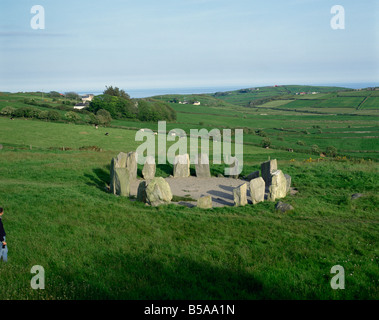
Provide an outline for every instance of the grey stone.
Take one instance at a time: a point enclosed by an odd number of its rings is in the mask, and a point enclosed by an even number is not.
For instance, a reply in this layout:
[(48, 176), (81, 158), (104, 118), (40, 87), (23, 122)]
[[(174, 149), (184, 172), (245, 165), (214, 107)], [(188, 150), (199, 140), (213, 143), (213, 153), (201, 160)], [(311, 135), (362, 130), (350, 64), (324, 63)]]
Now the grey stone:
[(232, 160), (230, 167), (230, 175), (229, 177), (234, 179), (238, 179), (239, 178), (239, 174), (236, 172), (238, 172), (239, 162), (237, 157), (231, 157), (231, 162)]
[(247, 203), (247, 184), (245, 183), (238, 187), (234, 189), (233, 188), (234, 204), (236, 206), (245, 206)]
[(288, 194), (290, 192), (291, 188), (291, 181), (292, 179), (290, 175), (286, 174), (284, 175), (286, 179), (286, 193)]
[(127, 168), (115, 168), (112, 175), (111, 179), (110, 192), (116, 195), (128, 197), (130, 194), (130, 185), (129, 172)]
[(155, 158), (152, 156), (148, 156), (146, 159), (142, 173), (144, 179), (147, 180), (153, 179), (155, 177), (156, 169)]
[(152, 206), (156, 206), (164, 204), (170, 204), (173, 197), (169, 184), (162, 177), (158, 177), (151, 180), (147, 180), (143, 181), (139, 184), (137, 195), (137, 200), (148, 204)]
[(209, 165), (209, 158), (207, 154), (206, 153), (202, 153), (197, 156), (195, 160), (195, 164), (196, 176), (199, 178), (209, 178), (211, 177)]
[(127, 154), (122, 152), (121, 152), (114, 158), (112, 158), (110, 168), (110, 191), (115, 190), (115, 188), (114, 181), (115, 183), (114, 177), (115, 173), (114, 173), (116, 168), (126, 168), (126, 164)]
[(259, 177), (260, 176), (260, 172), (258, 171), (257, 171), (250, 173), (245, 179), (248, 181), (250, 181), (254, 179)]
[(135, 152), (129, 152), (128, 154), (127, 152), (126, 162), (126, 166), (129, 170), (130, 178), (132, 180), (136, 180), (137, 178), (137, 168), (138, 154)]
[(220, 178), (224, 178), (224, 174), (223, 176), (220, 172), (218, 175), (217, 173), (217, 177)]
[(361, 193), (358, 193), (351, 195), (351, 200), (355, 200), (359, 198), (364, 196), (365, 195)]
[(204, 197), (200, 197), (197, 202), (197, 207), (204, 209), (211, 209), (212, 207), (212, 197), (210, 196), (202, 196)]
[(284, 198), (287, 194), (287, 181), (282, 171), (280, 170), (276, 170), (278, 171), (274, 171), (271, 175), (271, 184), (269, 187), (269, 191), (268, 200), (270, 201), (274, 201), (277, 199)]
[(276, 204), (275, 209), (277, 210), (282, 212), (282, 213), (292, 210), (294, 210), (294, 207), (291, 205), (280, 201)]
[(252, 203), (255, 204), (259, 203), (264, 201), (265, 191), (265, 182), (261, 176), (250, 181), (250, 192)]
[(296, 195), (298, 193), (298, 189), (291, 187), (290, 190), (290, 195)]
[(113, 174), (113, 170), (116, 168), (126, 168), (126, 164), (127, 154), (122, 152), (121, 152), (116, 156), (118, 157), (112, 158), (111, 162), (110, 171), (110, 175), (112, 178)]
[(261, 166), (261, 175), (265, 182), (267, 188), (268, 187), (271, 185), (271, 174), (275, 171), (277, 170), (277, 161), (275, 158), (274, 160), (270, 160), (262, 163)]
[(178, 178), (189, 177), (190, 175), (190, 162), (188, 153), (183, 155), (179, 155), (175, 157), (174, 162), (173, 174), (174, 178)]
[(0, 145), (0, 150), (4, 149), (3, 148), (3, 145), (1, 143)]

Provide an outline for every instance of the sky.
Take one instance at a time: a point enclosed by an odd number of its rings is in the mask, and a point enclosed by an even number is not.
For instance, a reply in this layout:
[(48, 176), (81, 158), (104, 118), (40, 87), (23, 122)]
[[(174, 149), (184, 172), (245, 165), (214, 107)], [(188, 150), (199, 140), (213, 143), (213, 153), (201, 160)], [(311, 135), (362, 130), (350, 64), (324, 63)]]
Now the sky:
[[(0, 91), (52, 91), (66, 92), (101, 91), (107, 86), (112, 85), (126, 90), (130, 89), (239, 86), (243, 88), (262, 85), (299, 84), (379, 83), (379, 0), (373, 0), (210, 0), (103, 0), (0, 0)], [(345, 29), (333, 30), (331, 26), (331, 8), (335, 5), (342, 5), (345, 10)], [(34, 4), (43, 6), (45, 13), (45, 29), (34, 30), (31, 26), (31, 20), (36, 14), (30, 13)]]

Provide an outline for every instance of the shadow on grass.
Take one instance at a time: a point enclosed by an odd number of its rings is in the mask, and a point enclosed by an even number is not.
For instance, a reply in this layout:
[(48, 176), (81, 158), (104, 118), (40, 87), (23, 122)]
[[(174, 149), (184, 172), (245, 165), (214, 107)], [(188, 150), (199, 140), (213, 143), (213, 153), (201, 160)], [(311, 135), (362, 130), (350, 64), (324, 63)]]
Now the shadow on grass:
[[(156, 176), (168, 176), (173, 174), (173, 169), (172, 165), (168, 164), (157, 164), (156, 167)], [(163, 173), (163, 175), (160, 174)]]
[(99, 189), (104, 192), (107, 192), (107, 186), (108, 186), (110, 182), (110, 178), (109, 169), (108, 171), (100, 168), (97, 168), (92, 170), (94, 174), (92, 175), (88, 174), (84, 174), (84, 176), (90, 180), (92, 182), (85, 183), (90, 186), (95, 186)]
[(74, 299), (125, 299), (142, 300), (167, 299), (172, 300), (188, 299), (193, 300), (216, 299), (251, 299), (274, 298), (285, 298), (280, 292), (276, 292), (274, 288), (265, 288), (261, 281), (245, 271), (238, 268), (231, 270), (226, 267), (214, 266), (204, 262), (193, 261), (185, 257), (172, 257), (168, 260), (164, 261), (152, 258), (147, 254), (138, 255), (124, 254), (123, 255), (110, 253), (99, 256), (94, 262), (93, 268), (100, 271), (96, 275), (91, 272), (91, 287), (81, 291), (82, 280), (90, 276), (82, 273), (80, 278), (75, 278), (73, 273), (69, 279), (63, 279), (68, 283), (73, 283), (73, 287), (77, 289), (71, 293)]

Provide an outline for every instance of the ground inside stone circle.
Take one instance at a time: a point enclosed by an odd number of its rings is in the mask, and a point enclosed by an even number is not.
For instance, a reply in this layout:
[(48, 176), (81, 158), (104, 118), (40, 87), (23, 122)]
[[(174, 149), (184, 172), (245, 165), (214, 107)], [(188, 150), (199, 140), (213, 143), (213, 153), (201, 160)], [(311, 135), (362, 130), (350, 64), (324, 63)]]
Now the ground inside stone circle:
[[(190, 207), (196, 206), (197, 201), (201, 196), (211, 196), (212, 198), (213, 207), (235, 206), (234, 205), (233, 189), (246, 183), (248, 188), (247, 195), (248, 203), (251, 204), (249, 186), (249, 182), (241, 179), (225, 178), (220, 178), (216, 177), (206, 178), (189, 177), (187, 178), (164, 178), (170, 186), (173, 195), (183, 197), (188, 196), (196, 201), (179, 201), (178, 204)], [(139, 184), (143, 179), (131, 182), (130, 188), (130, 195), (136, 197)]]

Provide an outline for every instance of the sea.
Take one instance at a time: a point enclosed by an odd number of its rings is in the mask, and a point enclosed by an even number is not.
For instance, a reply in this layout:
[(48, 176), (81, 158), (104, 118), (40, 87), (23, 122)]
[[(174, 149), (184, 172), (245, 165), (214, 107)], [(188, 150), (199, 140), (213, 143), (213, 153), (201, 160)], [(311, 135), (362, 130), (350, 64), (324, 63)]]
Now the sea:
[[(206, 87), (195, 87), (173, 88), (152, 88), (130, 89), (124, 89), (130, 96), (132, 98), (143, 98), (161, 95), (172, 94), (182, 94), (184, 95), (212, 93), (221, 92), (231, 91), (246, 88), (268, 86), (266, 85), (250, 85), (248, 84), (244, 86), (228, 86)], [(379, 86), (379, 83), (368, 83), (332, 83), (302, 84), (302, 85), (325, 86), (334, 86), (347, 88), (354, 89), (360, 89), (370, 87), (374, 87)], [(104, 92), (97, 89), (98, 90), (80, 91), (77, 93), (82, 95), (86, 94), (90, 94), (99, 95)]]

